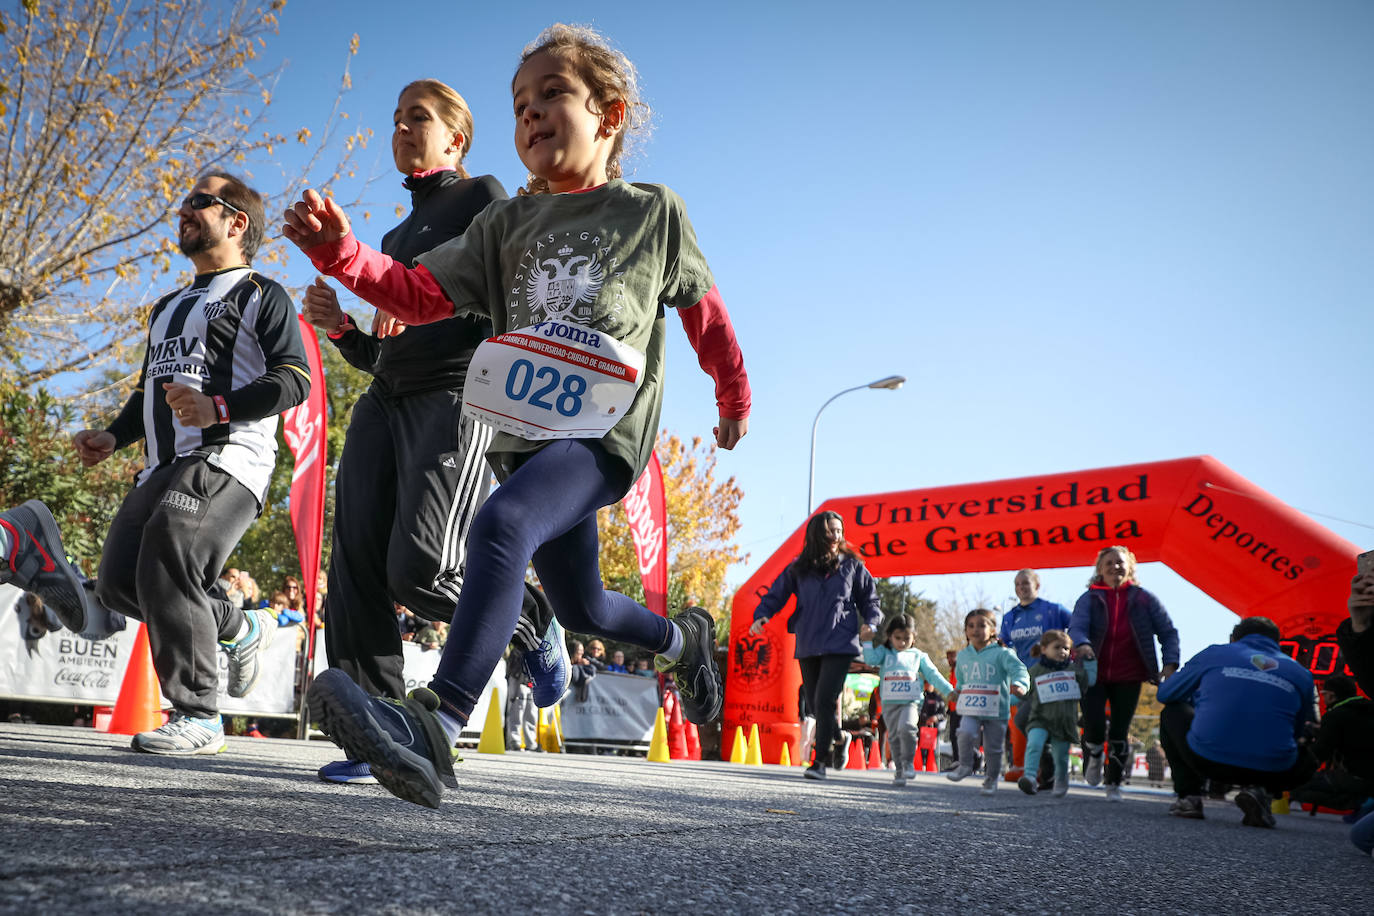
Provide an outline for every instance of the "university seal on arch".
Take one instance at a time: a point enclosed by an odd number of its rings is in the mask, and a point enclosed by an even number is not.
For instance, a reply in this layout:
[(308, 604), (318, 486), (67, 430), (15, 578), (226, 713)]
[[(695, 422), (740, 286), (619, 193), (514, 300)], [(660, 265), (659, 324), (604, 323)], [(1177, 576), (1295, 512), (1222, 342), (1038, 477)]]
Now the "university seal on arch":
[(780, 676), (783, 660), (779, 658), (779, 645), (775, 638), (767, 628), (757, 635), (745, 631), (734, 646), (734, 671), (749, 690), (762, 690), (774, 684)]

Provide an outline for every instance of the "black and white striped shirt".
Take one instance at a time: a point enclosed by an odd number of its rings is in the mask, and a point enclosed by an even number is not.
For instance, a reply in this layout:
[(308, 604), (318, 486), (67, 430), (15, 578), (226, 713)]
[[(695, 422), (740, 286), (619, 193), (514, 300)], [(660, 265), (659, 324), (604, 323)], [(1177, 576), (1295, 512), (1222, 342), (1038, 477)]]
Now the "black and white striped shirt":
[[(263, 502), (275, 461), (277, 414), (304, 401), (311, 382), (294, 306), (282, 286), (244, 266), (198, 275), (190, 286), (162, 297), (153, 307), (149, 319), (148, 343), (139, 384), (110, 428), (120, 447), (144, 438), (146, 466), (136, 481), (141, 485), (155, 468), (196, 452), (237, 479)], [(225, 399), (229, 420), (203, 429), (180, 424), (167, 404), (163, 383), (176, 382)]]

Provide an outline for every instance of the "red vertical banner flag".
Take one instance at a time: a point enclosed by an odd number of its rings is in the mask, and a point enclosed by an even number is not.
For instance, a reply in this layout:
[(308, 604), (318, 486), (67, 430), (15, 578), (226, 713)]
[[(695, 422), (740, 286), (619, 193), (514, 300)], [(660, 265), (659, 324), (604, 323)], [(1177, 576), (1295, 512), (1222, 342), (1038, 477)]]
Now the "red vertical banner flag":
[(652, 612), (667, 617), (667, 553), (666, 502), (661, 465), (654, 451), (644, 472), (622, 501), (632, 534), (645, 593), (645, 604)]
[(317, 608), (317, 588), (322, 542), (325, 495), (326, 437), (326, 406), (325, 383), (318, 340), (314, 328), (298, 316), (301, 335), (311, 375), (310, 392), (305, 402), (283, 413), (283, 434), (295, 460), (289, 499), (291, 521), (296, 540), (302, 575), (302, 590), (306, 601), (308, 632), (313, 634)]

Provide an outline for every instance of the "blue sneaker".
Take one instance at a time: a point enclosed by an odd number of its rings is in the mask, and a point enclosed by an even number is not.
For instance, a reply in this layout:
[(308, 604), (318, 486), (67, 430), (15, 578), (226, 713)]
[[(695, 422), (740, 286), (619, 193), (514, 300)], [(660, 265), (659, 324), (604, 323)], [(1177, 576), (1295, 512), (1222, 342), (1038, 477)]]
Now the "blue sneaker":
[(523, 653), (525, 670), (533, 688), (532, 693), (534, 701), (539, 708), (547, 708), (557, 704), (569, 690), (570, 664), (563, 629), (555, 618), (550, 623), (537, 649)]
[(328, 668), (315, 678), (306, 697), (311, 719), (351, 759), (367, 763), (378, 782), (391, 793), (404, 800), (438, 809), (444, 787), (458, 788), (452, 765), (452, 745), (437, 714), (440, 698), (426, 687), (416, 688), (405, 701), (370, 696), (340, 669)]
[(365, 762), (354, 760), (343, 760), (329, 763), (321, 767), (318, 771), (318, 777), (323, 781), (339, 784), (352, 785), (370, 785), (377, 784), (377, 780), (372, 774), (369, 765)]

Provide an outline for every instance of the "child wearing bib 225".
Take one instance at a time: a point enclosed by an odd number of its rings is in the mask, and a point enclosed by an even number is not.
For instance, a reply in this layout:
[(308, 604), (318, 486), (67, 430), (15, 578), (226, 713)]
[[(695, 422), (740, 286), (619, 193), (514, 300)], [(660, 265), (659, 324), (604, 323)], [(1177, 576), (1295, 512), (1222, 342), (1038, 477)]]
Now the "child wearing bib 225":
[(1010, 696), (1024, 696), (1029, 685), (1027, 669), (1013, 651), (997, 643), (995, 637), (997, 622), (992, 611), (980, 608), (969, 612), (965, 621), (965, 633), (969, 644), (956, 657), (957, 698), (956, 709), (962, 717), (958, 732), (960, 766), (946, 777), (953, 781), (960, 781), (973, 773), (972, 762), (981, 737), (985, 762), (985, 778), (980, 793), (986, 795), (995, 794), (1000, 773), (1007, 720), (1010, 710)]
[(898, 614), (886, 626), (887, 646), (866, 645), (862, 651), (864, 661), (879, 668), (881, 686), (882, 714), (895, 763), (894, 786), (905, 786), (907, 779), (915, 777), (914, 759), (919, 735), (919, 715), (924, 695), (924, 683), (929, 683), (947, 697), (952, 695), (954, 688), (937, 670), (926, 653), (912, 646), (916, 623), (908, 614)]

